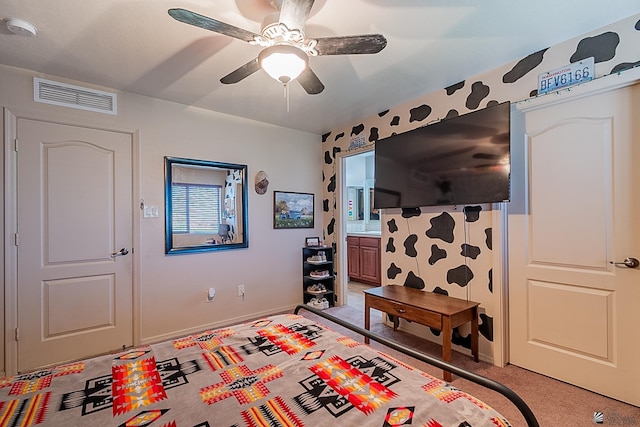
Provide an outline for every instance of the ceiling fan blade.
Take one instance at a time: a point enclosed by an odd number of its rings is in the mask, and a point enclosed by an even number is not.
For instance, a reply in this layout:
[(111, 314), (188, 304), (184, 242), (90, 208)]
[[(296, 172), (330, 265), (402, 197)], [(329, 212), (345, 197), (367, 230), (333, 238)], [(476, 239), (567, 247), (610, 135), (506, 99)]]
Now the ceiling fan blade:
[(325, 88), (323, 84), (319, 79), (316, 74), (312, 71), (310, 67), (307, 67), (301, 74), (297, 79), (300, 84), (305, 90), (309, 94), (318, 94), (322, 92)]
[(232, 84), (237, 83), (247, 77), (261, 69), (257, 58), (247, 63), (220, 79), (220, 82), (224, 84)]
[(378, 34), (370, 34), (366, 35), (346, 36), (317, 38), (317, 44), (315, 47), (319, 55), (337, 55), (360, 54), (374, 54), (379, 52), (386, 46), (387, 42), (386, 38), (382, 35)]
[(314, 3), (314, 0), (282, 0), (281, 10), (279, 18), (279, 22), (284, 23), (290, 31), (294, 29), (303, 30), (305, 27), (306, 21), (310, 13), (310, 11)]
[(215, 32), (242, 40), (248, 42), (253, 41), (258, 34), (243, 29), (199, 14), (182, 8), (173, 8), (168, 10), (169, 15), (178, 21)]

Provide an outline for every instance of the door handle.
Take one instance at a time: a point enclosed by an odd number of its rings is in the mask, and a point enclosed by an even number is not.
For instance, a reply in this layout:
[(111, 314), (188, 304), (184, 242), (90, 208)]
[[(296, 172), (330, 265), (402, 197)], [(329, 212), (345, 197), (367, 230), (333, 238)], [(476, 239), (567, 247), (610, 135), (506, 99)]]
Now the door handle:
[(110, 256), (113, 258), (117, 257), (118, 256), (123, 256), (128, 254), (129, 252), (130, 251), (126, 248), (122, 248), (120, 251), (112, 253)]
[(618, 267), (620, 267), (624, 266), (630, 268), (636, 268), (640, 266), (640, 262), (638, 259), (631, 257), (627, 257), (629, 258), (625, 258), (622, 262), (617, 262), (611, 261), (610, 263)]

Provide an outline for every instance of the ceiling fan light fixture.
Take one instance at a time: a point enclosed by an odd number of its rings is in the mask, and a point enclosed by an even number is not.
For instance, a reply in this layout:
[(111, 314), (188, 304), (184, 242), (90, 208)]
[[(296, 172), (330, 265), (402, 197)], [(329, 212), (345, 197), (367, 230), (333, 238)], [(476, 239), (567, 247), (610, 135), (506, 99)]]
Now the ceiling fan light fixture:
[(260, 67), (270, 76), (274, 79), (286, 84), (287, 83), (296, 79), (308, 66), (308, 57), (306, 53), (300, 49), (294, 46), (285, 44), (278, 44), (264, 49), (259, 53), (258, 60)]

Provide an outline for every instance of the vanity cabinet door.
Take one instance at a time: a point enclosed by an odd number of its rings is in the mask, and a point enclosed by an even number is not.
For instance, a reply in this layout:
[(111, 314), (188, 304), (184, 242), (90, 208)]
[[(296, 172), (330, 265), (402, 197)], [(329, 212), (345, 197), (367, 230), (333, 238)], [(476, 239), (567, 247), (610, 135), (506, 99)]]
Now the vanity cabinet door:
[(381, 271), (380, 248), (380, 239), (376, 238), (367, 238), (360, 238), (360, 249), (359, 253), (360, 259), (360, 276), (363, 280), (377, 284), (381, 283)]
[(348, 274), (350, 279), (356, 280), (360, 278), (360, 253), (359, 238), (357, 237), (348, 236), (347, 240), (348, 252)]

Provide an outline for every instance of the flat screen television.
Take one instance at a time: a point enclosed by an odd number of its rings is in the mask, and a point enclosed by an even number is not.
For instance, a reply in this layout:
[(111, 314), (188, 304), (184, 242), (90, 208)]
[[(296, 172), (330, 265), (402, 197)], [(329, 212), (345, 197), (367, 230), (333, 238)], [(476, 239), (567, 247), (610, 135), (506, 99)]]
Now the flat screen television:
[(374, 208), (412, 208), (428, 206), (478, 204), (509, 201), (510, 195), (510, 102), (499, 104), (379, 140), (375, 143), (375, 163)]

